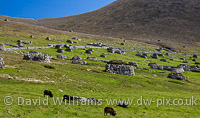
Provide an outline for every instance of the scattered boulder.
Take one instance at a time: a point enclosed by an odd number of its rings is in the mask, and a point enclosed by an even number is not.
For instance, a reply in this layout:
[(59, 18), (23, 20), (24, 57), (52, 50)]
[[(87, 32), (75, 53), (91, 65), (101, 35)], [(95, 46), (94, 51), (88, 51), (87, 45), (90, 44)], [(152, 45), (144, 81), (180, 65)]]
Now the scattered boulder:
[(88, 54), (92, 54), (92, 51), (88, 50), (86, 50), (87, 55)]
[(106, 55), (100, 55), (100, 57), (106, 58)]
[(111, 73), (115, 74), (128, 75), (135, 75), (135, 74), (133, 66), (129, 65), (126, 63), (120, 60), (113, 60), (111, 61), (106, 64), (106, 68), (105, 71)]
[(196, 62), (196, 59), (192, 59), (192, 61)]
[(195, 62), (195, 64), (199, 65), (200, 63), (199, 62)]
[(42, 53), (38, 52), (29, 51), (31, 52), (24, 54), (24, 58), (22, 59), (26, 60), (39, 61), (47, 63), (50, 63), (50, 59), (53, 58), (47, 54), (45, 54), (43, 55)]
[(132, 66), (139, 67), (137, 63), (135, 62), (129, 62), (128, 64)]
[(83, 59), (79, 56), (75, 56), (71, 59), (74, 60), (81, 60)]
[(170, 60), (173, 61), (175, 60), (171, 58)]
[(60, 53), (64, 53), (64, 50), (62, 49), (58, 49), (57, 52)]
[(187, 81), (185, 76), (184, 76), (180, 73), (170, 73), (168, 76), (169, 78), (179, 80)]
[(92, 49), (88, 49), (89, 51), (94, 52), (94, 50)]
[(193, 55), (193, 58), (198, 58), (198, 55)]
[(67, 42), (73, 44), (73, 41), (69, 40), (67, 40)]
[(3, 58), (4, 57), (0, 57), (0, 69), (5, 69), (5, 64)]
[(176, 73), (180, 73), (184, 72), (184, 69), (181, 67), (177, 68), (172, 68), (172, 71)]
[(45, 39), (49, 41), (52, 39), (48, 37)]
[(84, 65), (88, 63), (86, 61), (78, 60), (72, 60), (73, 65), (74, 64), (77, 64)]
[(0, 51), (6, 51), (6, 49), (4, 45), (5, 44), (0, 44)]
[(126, 43), (122, 43), (120, 44), (124, 46), (125, 44)]
[(60, 58), (64, 60), (67, 58), (66, 55), (57, 55), (57, 58)]
[(148, 66), (156, 66), (158, 64), (154, 63), (149, 63)]
[(64, 46), (60, 45), (56, 45), (55, 47), (56, 49), (60, 49)]
[(160, 59), (160, 61), (167, 62), (167, 60), (165, 59)]
[(188, 61), (183, 61), (183, 63), (188, 63)]
[(152, 56), (152, 58), (158, 59), (159, 58), (157, 53), (154, 53)]
[(184, 60), (186, 59), (181, 57), (181, 58), (179, 59)]
[(154, 65), (152, 66), (151, 67), (151, 68), (160, 70), (164, 70), (164, 69), (163, 65), (155, 65), (157, 66)]

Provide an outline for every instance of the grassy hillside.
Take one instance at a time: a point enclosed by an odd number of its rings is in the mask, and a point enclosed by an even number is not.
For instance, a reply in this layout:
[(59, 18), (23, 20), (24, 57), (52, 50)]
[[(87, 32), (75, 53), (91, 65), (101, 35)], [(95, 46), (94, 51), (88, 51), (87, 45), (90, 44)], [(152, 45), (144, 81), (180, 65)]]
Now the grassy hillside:
[(157, 1), (153, 0), (117, 0), (117, 1), (107, 6), (95, 11), (79, 15), (72, 16), (68, 17), (57, 18), (51, 19), (38, 19), (40, 20), (26, 19), (13, 18), (2, 16), (0, 16), (0, 19), (8, 18), (14, 21), (27, 23), (46, 27), (54, 29), (67, 31), (69, 30), (73, 30), (77, 32), (115, 37), (123, 37), (127, 39), (165, 46), (169, 47), (178, 51), (186, 51), (190, 49), (198, 51), (200, 46), (199, 42), (200, 22), (199, 23), (200, 18), (199, 14), (200, 10), (200, 2), (196, 0), (161, 0)]
[[(143, 100), (151, 99), (154, 101), (165, 99), (178, 99), (189, 100), (193, 95), (195, 99), (199, 99), (200, 97), (199, 93), (200, 85), (199, 73), (191, 72), (185, 72), (182, 74), (189, 78), (189, 82), (174, 80), (167, 78), (167, 75), (171, 72), (152, 69), (148, 68), (148, 63), (153, 62), (160, 64), (172, 66), (177, 66), (183, 62), (178, 58), (183, 57), (190, 62), (188, 63), (194, 66), (194, 62), (191, 60), (190, 55), (185, 55), (171, 54), (168, 56), (164, 54), (169, 63), (159, 61), (159, 60), (150, 58), (150, 56), (146, 59), (136, 56), (137, 52), (128, 52), (124, 55), (109, 53), (104, 49), (94, 49), (95, 52), (91, 55), (86, 54), (84, 49), (74, 49), (73, 52), (68, 52), (62, 53), (67, 56), (66, 60), (57, 59), (55, 55), (59, 54), (56, 49), (51, 48), (49, 49), (42, 49), (32, 50), (48, 54), (56, 58), (49, 64), (40, 62), (23, 60), (23, 53), (31, 50), (14, 50), (4, 52), (0, 51), (0, 56), (3, 57), (6, 65), (6, 69), (0, 69), (0, 117), (48, 117), (52, 118), (57, 117), (62, 118), (66, 117), (75, 118), (100, 118), (104, 117), (103, 110), (106, 106), (112, 107), (116, 110), (118, 118), (124, 118), (143, 117), (147, 118), (152, 117), (186, 117), (199, 117), (200, 106), (199, 100), (197, 101), (197, 105), (159, 105), (153, 102), (149, 105), (144, 103), (141, 105), (137, 105), (137, 101), (143, 97)], [(43, 27), (33, 26), (21, 23), (0, 21), (0, 43), (16, 44), (18, 40), (29, 40), (33, 41), (33, 46), (46, 46), (49, 44), (62, 44), (73, 37), (77, 37), (83, 39), (77, 43), (72, 45), (86, 45), (87, 43), (100, 42), (110, 46), (119, 47), (128, 50), (134, 49), (140, 51), (154, 51), (158, 47), (150, 44), (139, 43), (129, 40), (126, 42), (126, 46), (121, 46), (120, 44), (123, 40), (83, 34), (64, 32), (55, 30), (51, 30)], [(49, 105), (41, 105), (37, 104), (27, 105), (17, 105), (18, 97), (22, 97), (25, 99), (44, 99), (43, 92), (45, 89), (53, 91), (54, 97), (58, 97), (61, 99), (64, 94), (84, 97), (102, 99), (103, 105), (81, 105), (80, 101), (78, 105), (72, 105), (66, 104), (58, 105), (54, 105), (53, 98), (49, 98)], [(99, 59), (111, 60), (116, 59), (128, 62), (133, 61), (138, 63), (141, 69), (135, 69), (136, 76), (118, 75), (104, 72), (106, 63), (88, 60), (87, 59), (88, 56), (96, 57)], [(123, 108), (116, 106), (116, 103), (112, 105), (108, 105), (107, 100), (116, 99), (133, 99), (133, 104), (127, 108)], [(78, 65), (72, 64), (70, 59), (77, 54), (89, 63), (86, 65)], [(4, 98), (11, 95), (14, 99), (13, 105), (8, 106), (4, 104)], [(47, 36), (55, 40), (48, 41), (44, 40)], [(103, 52), (108, 57), (106, 58), (99, 57)], [(29, 38), (30, 35), (35, 35), (34, 39)], [(47, 65), (53, 67), (54, 69), (45, 68), (48, 66)], [(174, 58), (174, 61), (170, 61), (169, 58)], [(196, 61), (200, 62), (199, 57)], [(152, 70), (150, 71), (144, 69), (144, 68)]]

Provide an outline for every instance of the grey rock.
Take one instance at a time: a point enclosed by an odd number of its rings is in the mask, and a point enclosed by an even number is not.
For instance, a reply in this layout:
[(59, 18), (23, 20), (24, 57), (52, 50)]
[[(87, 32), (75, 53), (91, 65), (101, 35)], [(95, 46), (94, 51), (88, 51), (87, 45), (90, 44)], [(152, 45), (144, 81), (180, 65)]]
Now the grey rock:
[(193, 55), (193, 58), (198, 58), (198, 55)]
[(122, 43), (120, 44), (124, 46), (125, 44), (126, 43)]
[(57, 55), (57, 58), (60, 58), (64, 60), (67, 58), (66, 55)]
[(128, 64), (132, 66), (139, 67), (139, 65), (135, 62), (129, 62)]
[(100, 57), (106, 58), (106, 55), (100, 55)]
[(57, 52), (60, 53), (64, 53), (64, 50), (62, 49), (58, 49)]
[(67, 40), (67, 42), (73, 44), (73, 41), (69, 40)]
[(75, 56), (71, 59), (74, 60), (81, 60), (83, 59), (79, 56)]
[(168, 76), (169, 78), (179, 80), (187, 81), (186, 78), (186, 77), (179, 73), (170, 73)]
[(86, 61), (78, 60), (72, 60), (72, 63), (75, 64), (84, 65), (88, 63)]
[(86, 50), (87, 55), (88, 54), (92, 54), (92, 51), (88, 50)]

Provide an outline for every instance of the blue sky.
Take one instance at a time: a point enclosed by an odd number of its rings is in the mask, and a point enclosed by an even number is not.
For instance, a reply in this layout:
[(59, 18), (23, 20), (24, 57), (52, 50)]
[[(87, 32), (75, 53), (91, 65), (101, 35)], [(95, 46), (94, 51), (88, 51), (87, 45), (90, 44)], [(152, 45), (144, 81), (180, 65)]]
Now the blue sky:
[(32, 18), (36, 19), (41, 18), (52, 18), (61, 17), (79, 14), (95, 10), (100, 8), (106, 5), (111, 3), (117, 0), (1, 0), (0, 7), (0, 15), (4, 15), (13, 17), (28, 18)]

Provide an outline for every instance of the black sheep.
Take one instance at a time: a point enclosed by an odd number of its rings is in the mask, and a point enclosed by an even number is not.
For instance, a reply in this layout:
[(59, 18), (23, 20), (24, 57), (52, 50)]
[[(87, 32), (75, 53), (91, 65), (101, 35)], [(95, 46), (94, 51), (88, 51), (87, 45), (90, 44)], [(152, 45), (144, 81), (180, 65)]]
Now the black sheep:
[(109, 107), (105, 107), (104, 112), (104, 117), (106, 113), (107, 116), (107, 113), (110, 113), (110, 115), (115, 116), (117, 114), (114, 110), (113, 108)]
[(44, 98), (46, 94), (47, 95), (50, 97), (54, 97), (53, 96), (52, 92), (48, 90), (44, 90)]

